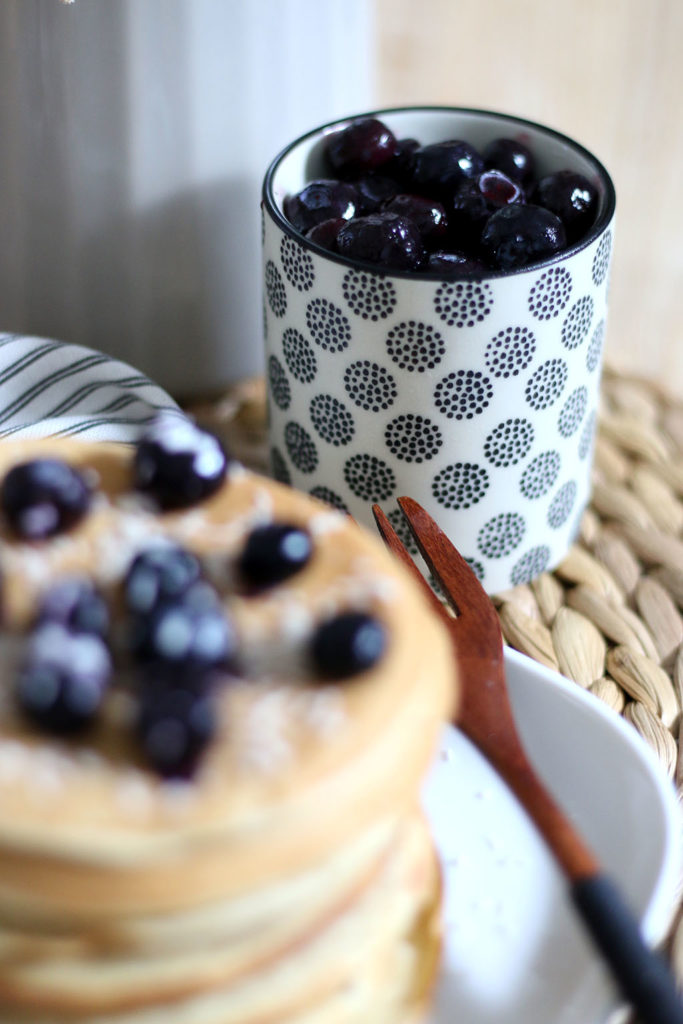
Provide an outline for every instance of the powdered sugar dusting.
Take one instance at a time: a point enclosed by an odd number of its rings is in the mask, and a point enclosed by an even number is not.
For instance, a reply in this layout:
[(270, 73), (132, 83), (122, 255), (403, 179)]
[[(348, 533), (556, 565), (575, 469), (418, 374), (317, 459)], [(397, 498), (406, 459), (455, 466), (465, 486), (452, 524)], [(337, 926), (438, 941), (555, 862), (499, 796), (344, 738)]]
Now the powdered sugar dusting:
[(271, 773), (291, 762), (292, 750), (286, 734), (289, 719), (288, 712), (288, 694), (286, 688), (280, 687), (270, 691), (256, 700), (249, 709), (245, 718), (243, 733), (240, 738), (239, 759), (242, 767), (262, 773)]
[(154, 793), (149, 780), (140, 772), (131, 770), (119, 782), (116, 787), (115, 794), (116, 804), (125, 817), (136, 820), (143, 820), (149, 817), (154, 807)]
[(348, 521), (347, 517), (341, 512), (334, 510), (315, 513), (308, 522), (308, 529), (312, 536), (319, 537), (336, 532), (344, 528)]

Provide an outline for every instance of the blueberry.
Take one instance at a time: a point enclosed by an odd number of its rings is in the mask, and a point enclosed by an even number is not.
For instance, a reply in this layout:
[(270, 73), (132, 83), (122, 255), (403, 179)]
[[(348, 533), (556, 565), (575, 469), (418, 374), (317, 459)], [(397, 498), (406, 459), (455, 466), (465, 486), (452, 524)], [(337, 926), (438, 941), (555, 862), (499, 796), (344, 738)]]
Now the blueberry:
[(345, 128), (332, 134), (328, 137), (325, 149), (328, 162), (337, 174), (344, 178), (354, 177), (378, 170), (396, 155), (396, 138), (388, 127), (376, 118), (363, 118), (354, 120)]
[(414, 195), (402, 193), (394, 196), (385, 204), (385, 210), (407, 218), (415, 224), (419, 231), (423, 242), (427, 248), (433, 248), (446, 237), (447, 229), (447, 219), (445, 207), (436, 200)]
[(378, 211), (388, 201), (400, 191), (400, 186), (394, 179), (378, 174), (376, 175), (367, 175), (354, 181), (354, 186), (358, 194), (358, 204), (356, 214), (361, 216)]
[(189, 778), (194, 774), (200, 757), (215, 734), (216, 724), (214, 706), (209, 695), (182, 688), (166, 688), (152, 687), (141, 692), (138, 721), (138, 733), (145, 758), (150, 767), (161, 776), (168, 778)]
[(409, 219), (389, 212), (370, 215), (350, 221), (342, 228), (337, 237), (337, 249), (339, 253), (351, 259), (366, 260), (387, 269), (408, 270), (418, 269), (424, 260), (424, 249), (418, 228)]
[(326, 679), (341, 679), (353, 676), (371, 668), (380, 660), (386, 648), (387, 638), (385, 626), (370, 614), (356, 612), (342, 614), (320, 625), (314, 634), (311, 651), (314, 668), (320, 676)]
[(395, 149), (395, 153), (391, 160), (383, 166), (383, 171), (389, 174), (397, 181), (404, 184), (412, 180), (413, 170), (413, 155), (420, 147), (420, 143), (415, 138), (402, 138), (397, 140)]
[(532, 196), (534, 202), (553, 212), (563, 221), (569, 243), (577, 241), (588, 231), (594, 222), (598, 206), (598, 192), (594, 185), (583, 175), (567, 170), (562, 170), (542, 178), (537, 184)]
[(531, 150), (518, 140), (505, 137), (501, 137), (493, 140), (483, 149), (482, 154), (487, 168), (501, 171), (508, 177), (519, 182), (525, 186), (529, 184), (534, 174), (535, 161)]
[(43, 594), (39, 604), (36, 619), (37, 624), (49, 622), (59, 624), (76, 633), (87, 633), (105, 637), (109, 627), (109, 613), (106, 601), (101, 593), (92, 582), (84, 578), (71, 577), (62, 580), (52, 586)]
[(474, 147), (462, 140), (450, 140), (444, 142), (422, 146), (412, 154), (412, 171), (415, 191), (447, 200), (462, 183), (480, 174), (484, 169), (483, 159)]
[(243, 581), (250, 587), (261, 589), (278, 583), (292, 576), (304, 568), (311, 558), (313, 547), (310, 535), (306, 530), (294, 525), (274, 523), (254, 529), (248, 537), (244, 548), (238, 561), (238, 571)]
[(160, 544), (140, 552), (133, 560), (127, 572), (124, 582), (124, 592), (127, 609), (132, 613), (138, 615), (148, 614), (161, 603), (181, 598), (192, 585), (200, 579), (201, 573), (200, 563), (194, 554), (174, 544)]
[(306, 233), (306, 237), (311, 241), (331, 251), (336, 251), (336, 243), (339, 232), (346, 222), (343, 218), (331, 218), (316, 225)]
[(491, 267), (504, 271), (513, 270), (549, 256), (561, 250), (566, 243), (565, 231), (561, 220), (551, 212), (535, 205), (521, 205), (515, 204), (499, 209), (489, 218), (482, 233), (482, 249)]
[(478, 249), (482, 231), (488, 219), (497, 209), (510, 204), (524, 202), (524, 194), (519, 184), (514, 182), (499, 171), (491, 170), (485, 172), (460, 186), (453, 198), (451, 207), (449, 220), (452, 236), (458, 244), (473, 249)]
[(0, 489), (0, 506), (8, 523), (14, 532), (24, 539), (39, 540), (67, 530), (80, 521), (88, 511), (90, 504), (90, 489), (81, 473), (60, 459), (40, 458), (16, 465), (7, 473)]
[(158, 416), (139, 441), (134, 458), (134, 481), (136, 488), (154, 498), (162, 509), (182, 508), (195, 504), (218, 490), (226, 476), (228, 458), (218, 438), (194, 425), (191, 421), (175, 414), (168, 413)]
[(445, 278), (477, 275), (486, 272), (487, 268), (482, 261), (461, 251), (451, 251), (439, 250), (429, 254), (427, 269), (431, 272), (438, 272)]
[(285, 215), (295, 228), (304, 233), (324, 221), (334, 218), (349, 219), (355, 215), (358, 202), (358, 195), (354, 186), (339, 181), (324, 179), (319, 179), (311, 182), (295, 195), (286, 197), (283, 204), (283, 208)]
[(212, 587), (206, 582), (200, 580), (192, 585), (180, 598), (159, 602), (148, 615), (133, 616), (131, 646), (136, 660), (142, 664), (157, 664), (173, 678), (181, 678), (191, 684), (195, 676), (197, 685), (203, 684), (203, 676), (207, 673), (229, 668), (233, 662), (237, 645), (236, 633), (232, 622)]
[(60, 624), (51, 623), (38, 626), (28, 639), (26, 652), (16, 679), (16, 695), (21, 710), (32, 723), (44, 731), (62, 735), (77, 734), (93, 722), (100, 707), (110, 679), (112, 666), (108, 649), (101, 638), (92, 634), (75, 634)]

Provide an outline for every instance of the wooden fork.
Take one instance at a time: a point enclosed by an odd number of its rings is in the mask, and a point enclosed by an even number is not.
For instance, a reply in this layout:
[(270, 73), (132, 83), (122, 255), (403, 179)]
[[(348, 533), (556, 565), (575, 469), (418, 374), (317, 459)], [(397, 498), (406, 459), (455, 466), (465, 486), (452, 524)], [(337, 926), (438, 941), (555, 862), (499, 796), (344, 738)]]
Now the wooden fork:
[(448, 627), (460, 671), (462, 698), (456, 726), (474, 743), (508, 785), (534, 822), (569, 881), (571, 898), (627, 1001), (638, 1011), (641, 1024), (683, 1024), (683, 1006), (672, 975), (664, 959), (644, 943), (638, 923), (614, 882), (602, 869), (596, 857), (556, 803), (529, 763), (516, 729), (506, 687), (501, 630), (496, 610), (470, 567), (427, 512), (411, 498), (403, 497), (397, 501), (426, 563), (436, 578), (456, 616), (450, 615), (423, 576), (378, 504), (372, 508), (379, 532), (390, 550), (409, 568)]

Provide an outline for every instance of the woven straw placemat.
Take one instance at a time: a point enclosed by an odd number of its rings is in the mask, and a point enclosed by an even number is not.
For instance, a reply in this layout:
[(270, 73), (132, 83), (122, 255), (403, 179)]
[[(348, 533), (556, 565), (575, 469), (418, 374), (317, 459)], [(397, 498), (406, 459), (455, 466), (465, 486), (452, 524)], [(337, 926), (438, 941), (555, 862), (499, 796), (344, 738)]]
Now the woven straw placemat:
[[(680, 793), (683, 789), (683, 730), (679, 744), (679, 723), (683, 694), (683, 402), (668, 396), (651, 382), (604, 371), (594, 460), (592, 500), (582, 519), (579, 539), (555, 571), (494, 597), (507, 644), (590, 690), (629, 721), (656, 753)], [(238, 384), (220, 399), (191, 407), (197, 419), (218, 433), (236, 456), (259, 471), (267, 472), (266, 399), (263, 379), (251, 379)], [(683, 910), (672, 907), (672, 928), (667, 945), (678, 977), (683, 980)]]

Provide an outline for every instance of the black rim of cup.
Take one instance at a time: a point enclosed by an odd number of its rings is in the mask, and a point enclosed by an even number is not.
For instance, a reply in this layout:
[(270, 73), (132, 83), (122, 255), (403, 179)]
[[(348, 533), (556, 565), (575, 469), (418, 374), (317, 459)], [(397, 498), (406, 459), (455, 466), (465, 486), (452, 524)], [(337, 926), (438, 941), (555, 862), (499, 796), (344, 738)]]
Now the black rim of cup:
[(280, 166), (289, 154), (298, 147), (322, 137), (332, 129), (340, 129), (360, 118), (373, 117), (380, 118), (405, 113), (418, 115), (422, 113), (460, 114), (485, 118), (492, 118), (520, 129), (531, 129), (562, 143), (590, 163), (604, 190), (603, 208), (591, 230), (583, 239), (553, 256), (510, 271), (484, 271), (466, 279), (505, 278), (536, 271), (564, 261), (587, 247), (602, 234), (613, 218), (616, 206), (616, 195), (613, 182), (605, 167), (592, 152), (570, 137), (550, 127), (515, 115), (474, 108), (433, 105), (421, 105), (386, 108), (360, 113), (333, 120), (308, 131), (291, 142), (273, 159), (266, 172), (263, 184), (262, 205), (281, 230), (306, 248), (328, 260), (352, 268), (360, 267), (385, 277), (405, 278), (415, 281), (443, 280), (443, 273), (431, 271), (419, 272), (381, 268), (370, 262), (351, 259), (333, 252), (306, 238), (287, 220), (275, 200), (274, 185)]

